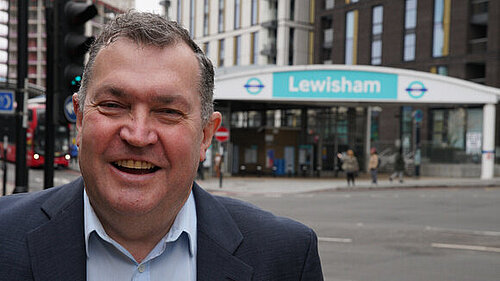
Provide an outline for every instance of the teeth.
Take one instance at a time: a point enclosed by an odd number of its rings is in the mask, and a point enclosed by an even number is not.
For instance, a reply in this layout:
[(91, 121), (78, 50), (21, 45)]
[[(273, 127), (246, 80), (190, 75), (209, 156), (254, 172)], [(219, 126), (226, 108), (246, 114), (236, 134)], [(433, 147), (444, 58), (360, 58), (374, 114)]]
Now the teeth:
[(115, 161), (116, 165), (127, 168), (136, 169), (151, 169), (155, 167), (152, 163), (145, 161), (124, 160), (123, 160), (120, 160), (116, 162)]

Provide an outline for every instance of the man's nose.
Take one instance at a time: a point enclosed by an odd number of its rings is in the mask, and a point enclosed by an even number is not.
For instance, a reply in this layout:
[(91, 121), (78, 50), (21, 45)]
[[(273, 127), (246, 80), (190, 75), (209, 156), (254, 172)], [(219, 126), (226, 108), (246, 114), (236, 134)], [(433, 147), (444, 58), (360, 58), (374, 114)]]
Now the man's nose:
[(158, 136), (156, 130), (147, 114), (143, 113), (134, 113), (136, 114), (131, 114), (131, 118), (128, 119), (126, 124), (121, 128), (120, 133), (120, 137), (129, 144), (133, 146), (140, 147), (144, 147), (156, 143), (158, 139)]

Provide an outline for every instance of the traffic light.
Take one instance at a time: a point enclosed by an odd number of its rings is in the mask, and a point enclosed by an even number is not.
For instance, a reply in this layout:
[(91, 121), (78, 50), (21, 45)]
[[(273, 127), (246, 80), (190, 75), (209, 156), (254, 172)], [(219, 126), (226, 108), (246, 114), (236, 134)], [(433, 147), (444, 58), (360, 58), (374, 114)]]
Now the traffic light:
[(87, 52), (94, 39), (85, 35), (85, 23), (97, 15), (97, 9), (95, 5), (83, 2), (63, 0), (57, 0), (56, 25), (56, 41), (57, 51), (55, 55), (57, 63), (56, 68), (57, 90), (58, 96), (56, 100), (59, 113), (59, 118), (61, 123), (74, 122), (73, 118), (68, 117), (68, 112), (64, 112), (68, 107), (64, 104), (69, 96), (78, 91), (82, 77), (84, 65), (84, 59)]

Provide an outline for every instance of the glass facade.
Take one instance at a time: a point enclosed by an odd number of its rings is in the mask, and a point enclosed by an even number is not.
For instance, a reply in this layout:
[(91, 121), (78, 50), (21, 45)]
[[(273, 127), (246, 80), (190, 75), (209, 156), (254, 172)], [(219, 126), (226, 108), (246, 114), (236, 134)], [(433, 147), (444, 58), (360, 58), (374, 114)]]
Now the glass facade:
[(380, 65), (382, 62), (382, 44), (383, 22), (383, 6), (375, 6), (372, 11), (372, 36), (371, 65)]
[(236, 65), (240, 65), (241, 63), (241, 36), (238, 36), (234, 37), (234, 55), (233, 64)]
[(416, 35), (417, 13), (417, 0), (405, 0), (405, 23), (404, 40), (404, 44), (403, 61), (411, 61), (415, 59), (416, 45)]
[(194, 35), (195, 29), (195, 0), (190, 0), (190, 8), (189, 31), (192, 38), (194, 38), (195, 34)]
[(218, 13), (218, 32), (223, 32), (224, 30), (224, 26), (225, 4), (225, 0), (219, 0)]
[(239, 29), (241, 26), (241, 0), (235, 0), (234, 3), (234, 29)]
[(358, 11), (355, 10), (347, 12), (346, 17), (346, 30), (345, 35), (346, 33), (345, 50), (345, 64), (350, 65), (356, 64), (357, 60), (357, 29)]
[(220, 39), (219, 41), (218, 56), (218, 66), (220, 67), (224, 66), (224, 61), (225, 47), (225, 43), (224, 39)]
[(209, 34), (209, 4), (210, 0), (204, 0), (204, 6), (203, 11), (204, 15), (203, 22), (203, 35), (205, 36)]
[(252, 33), (251, 34), (251, 40), (250, 45), (251, 43), (250, 54), (250, 63), (253, 64), (257, 64), (258, 62), (259, 51), (258, 38), (258, 32), (254, 32)]
[(258, 0), (251, 0), (251, 25), (255, 25), (258, 24)]
[(451, 4), (450, 0), (434, 0), (434, 16), (433, 39), (433, 46), (432, 53), (433, 57), (447, 56), (449, 51), (449, 36), (450, 14)]

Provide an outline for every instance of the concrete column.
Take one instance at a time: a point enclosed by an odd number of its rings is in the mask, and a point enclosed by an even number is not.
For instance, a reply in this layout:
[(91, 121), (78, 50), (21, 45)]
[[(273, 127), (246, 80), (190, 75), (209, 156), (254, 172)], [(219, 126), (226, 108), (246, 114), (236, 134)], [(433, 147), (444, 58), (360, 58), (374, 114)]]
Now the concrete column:
[(483, 125), (482, 156), (481, 179), (489, 179), (493, 178), (494, 174), (495, 146), (495, 118), (496, 120), (495, 104), (486, 104), (483, 108)]

